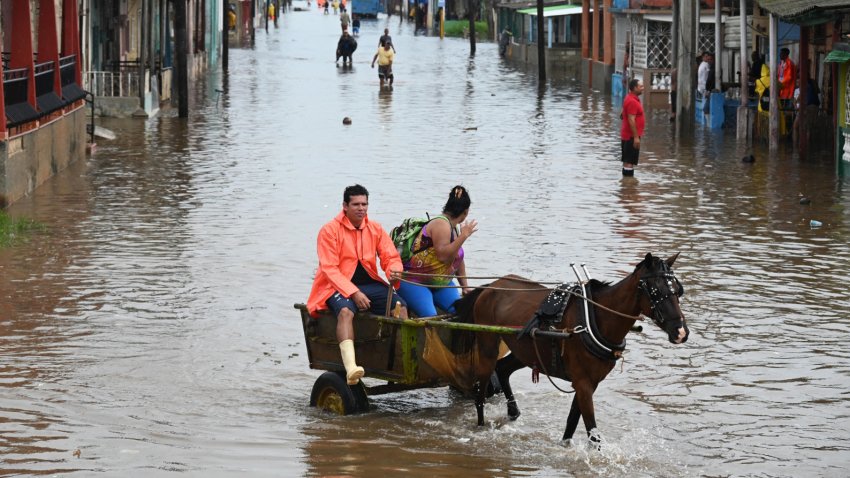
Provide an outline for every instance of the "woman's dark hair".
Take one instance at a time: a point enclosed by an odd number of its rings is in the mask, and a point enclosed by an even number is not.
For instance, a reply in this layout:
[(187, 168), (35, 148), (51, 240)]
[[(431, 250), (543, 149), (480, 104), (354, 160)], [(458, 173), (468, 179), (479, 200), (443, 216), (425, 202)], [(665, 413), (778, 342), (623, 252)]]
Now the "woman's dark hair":
[(471, 200), (467, 190), (463, 186), (457, 185), (451, 191), (448, 199), (443, 209), (443, 213), (453, 217), (457, 217), (467, 211), (471, 205)]
[(354, 184), (356, 185), (348, 186), (344, 191), (344, 203), (348, 204), (352, 196), (364, 195), (368, 198), (369, 194), (366, 188), (358, 184)]

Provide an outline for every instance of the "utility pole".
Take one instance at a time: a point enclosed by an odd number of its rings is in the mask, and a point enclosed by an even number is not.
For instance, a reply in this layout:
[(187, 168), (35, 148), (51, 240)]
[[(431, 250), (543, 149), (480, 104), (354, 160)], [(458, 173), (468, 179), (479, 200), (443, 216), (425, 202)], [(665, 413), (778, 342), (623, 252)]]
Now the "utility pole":
[(186, 0), (174, 0), (174, 23), (175, 21), (176, 50), (175, 54), (177, 91), (178, 97), (178, 116), (182, 118), (187, 118), (189, 113), (188, 104), (188, 38), (186, 8)]
[(714, 69), (715, 75), (715, 89), (722, 92), (721, 65), (723, 40), (721, 30), (721, 6), (722, 2), (716, 0), (715, 5), (715, 10), (714, 14), (715, 22), (715, 65)]
[(474, 56), (476, 52), (475, 23), (475, 20), (477, 12), (478, 0), (468, 0), (469, 10), (469, 28), (470, 50), (470, 55)]
[(139, 82), (138, 94), (142, 110), (145, 106), (145, 66), (147, 59), (146, 55), (147, 53), (146, 47), (147, 33), (146, 29), (147, 23), (147, 15), (146, 0), (141, 0), (142, 4), (141, 8), (139, 48), (139, 62), (138, 73), (140, 81)]
[(224, 72), (228, 71), (229, 65), (229, 34), (230, 30), (229, 11), (229, 1), (222, 1), (223, 11), (223, 16), (224, 22), (222, 38), (222, 68)]
[(748, 139), (750, 128), (748, 87), (747, 86), (747, 62), (748, 40), (746, 0), (740, 0), (740, 81), (741, 85), (740, 90), (740, 104), (737, 114), (737, 135), (738, 139)]
[[(537, 7), (537, 41), (538, 63), (538, 79), (540, 84), (546, 83), (546, 63), (545, 58), (544, 29), (544, 5), (543, 0), (537, 0), (536, 9)], [(594, 36), (598, 33), (594, 31)]]
[(677, 77), (677, 86), (676, 131), (677, 135), (693, 135), (695, 119), (693, 88), (695, 84), (693, 63), (695, 58), (696, 42), (695, 29), (698, 30), (697, 18), (698, 10), (694, 2), (690, 0), (673, 0), (678, 5), (679, 35), (675, 40), (678, 44), (678, 55), (676, 59)]
[(250, 15), (251, 15), (250, 22), (250, 39), (251, 45), (254, 45), (255, 39), (255, 31), (256, 9), (256, 1), (252, 0), (251, 2)]
[(776, 16), (770, 12), (769, 19), (769, 65), (770, 77), (769, 136), (769, 150), (776, 150), (778, 147), (779, 125), (779, 111), (777, 71), (777, 32), (778, 28)]

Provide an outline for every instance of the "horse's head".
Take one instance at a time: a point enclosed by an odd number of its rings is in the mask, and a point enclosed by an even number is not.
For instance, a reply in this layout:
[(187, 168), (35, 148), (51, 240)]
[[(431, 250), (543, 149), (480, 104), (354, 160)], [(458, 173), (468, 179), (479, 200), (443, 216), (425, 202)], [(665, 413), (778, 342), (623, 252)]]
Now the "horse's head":
[(683, 287), (674, 274), (672, 266), (678, 256), (678, 253), (665, 261), (648, 253), (642, 262), (636, 266), (635, 274), (638, 278), (639, 300), (642, 314), (649, 317), (668, 334), (669, 342), (676, 344), (681, 344), (687, 341), (689, 333), (683, 314), (680, 308), (679, 299), (684, 293)]

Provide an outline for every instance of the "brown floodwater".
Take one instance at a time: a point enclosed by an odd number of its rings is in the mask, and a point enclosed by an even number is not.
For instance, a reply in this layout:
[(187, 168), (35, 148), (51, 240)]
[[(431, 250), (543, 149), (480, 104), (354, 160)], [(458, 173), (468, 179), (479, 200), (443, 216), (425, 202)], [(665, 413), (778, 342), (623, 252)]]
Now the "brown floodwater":
[[(850, 467), (850, 409), (847, 337), (850, 330), (850, 225), (848, 182), (838, 177), (828, 153), (801, 158), (784, 148), (773, 156), (756, 146), (754, 164), (740, 161), (750, 151), (729, 133), (698, 129), (690, 140), (674, 141), (665, 111), (651, 111), (636, 181), (623, 181), (619, 170), (618, 105), (609, 96), (556, 80), (539, 92), (534, 75), (500, 61), (494, 44), (482, 43), (471, 60), (466, 40), (417, 36), (396, 18), (364, 21), (353, 68), (333, 66), (339, 19), (312, 11), (285, 14), (279, 30), (259, 31), (254, 49), (232, 49), (228, 76), (215, 72), (193, 84), (192, 117), (181, 121), (170, 109), (151, 120), (98, 120), (118, 135), (7, 211), (41, 221), (47, 229), (0, 253), (0, 475), (213, 476), (631, 476), (846, 476)], [(376, 396), (372, 413), (346, 417), (325, 416), (308, 406), (311, 387), (321, 372), (309, 369), (298, 313), (292, 304), (306, 301), (316, 263), (315, 240), (319, 227), (339, 211), (343, 187), (358, 182), (371, 190), (370, 217), (389, 228), (410, 216), (438, 212), (452, 185), (467, 185), (481, 229), (465, 245), (469, 274), (488, 276), (515, 273), (541, 280), (572, 280), (569, 262), (586, 263), (596, 278), (617, 281), (649, 252), (666, 257), (680, 252), (675, 268), (686, 290), (682, 303), (692, 334), (687, 344), (673, 347), (653, 325), (630, 338), (627, 360), (602, 383), (595, 396), (597, 420), (606, 444), (596, 452), (581, 431), (570, 448), (559, 444), (570, 401), (545, 380), (534, 385), (527, 370), (515, 373), (513, 383), (524, 414), (515, 423), (506, 419), (504, 397), (492, 397), (486, 406), (487, 427), (477, 428), (473, 404), (442, 388)], [(380, 91), (369, 63), (383, 27), (389, 27), (398, 51), (394, 91)]]

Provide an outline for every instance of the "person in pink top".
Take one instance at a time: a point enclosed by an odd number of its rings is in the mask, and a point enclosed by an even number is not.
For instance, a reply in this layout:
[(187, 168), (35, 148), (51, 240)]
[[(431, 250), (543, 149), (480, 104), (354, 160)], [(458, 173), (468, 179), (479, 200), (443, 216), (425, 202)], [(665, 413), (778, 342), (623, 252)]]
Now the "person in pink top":
[(634, 176), (634, 166), (638, 165), (641, 139), (644, 133), (645, 121), (644, 111), (640, 100), (640, 96), (644, 90), (644, 86), (641, 80), (637, 79), (631, 79), (628, 84), (629, 92), (624, 100), (623, 107), (621, 114), (622, 123), (621, 130), (621, 160), (623, 164), (622, 171), (622, 176)]

